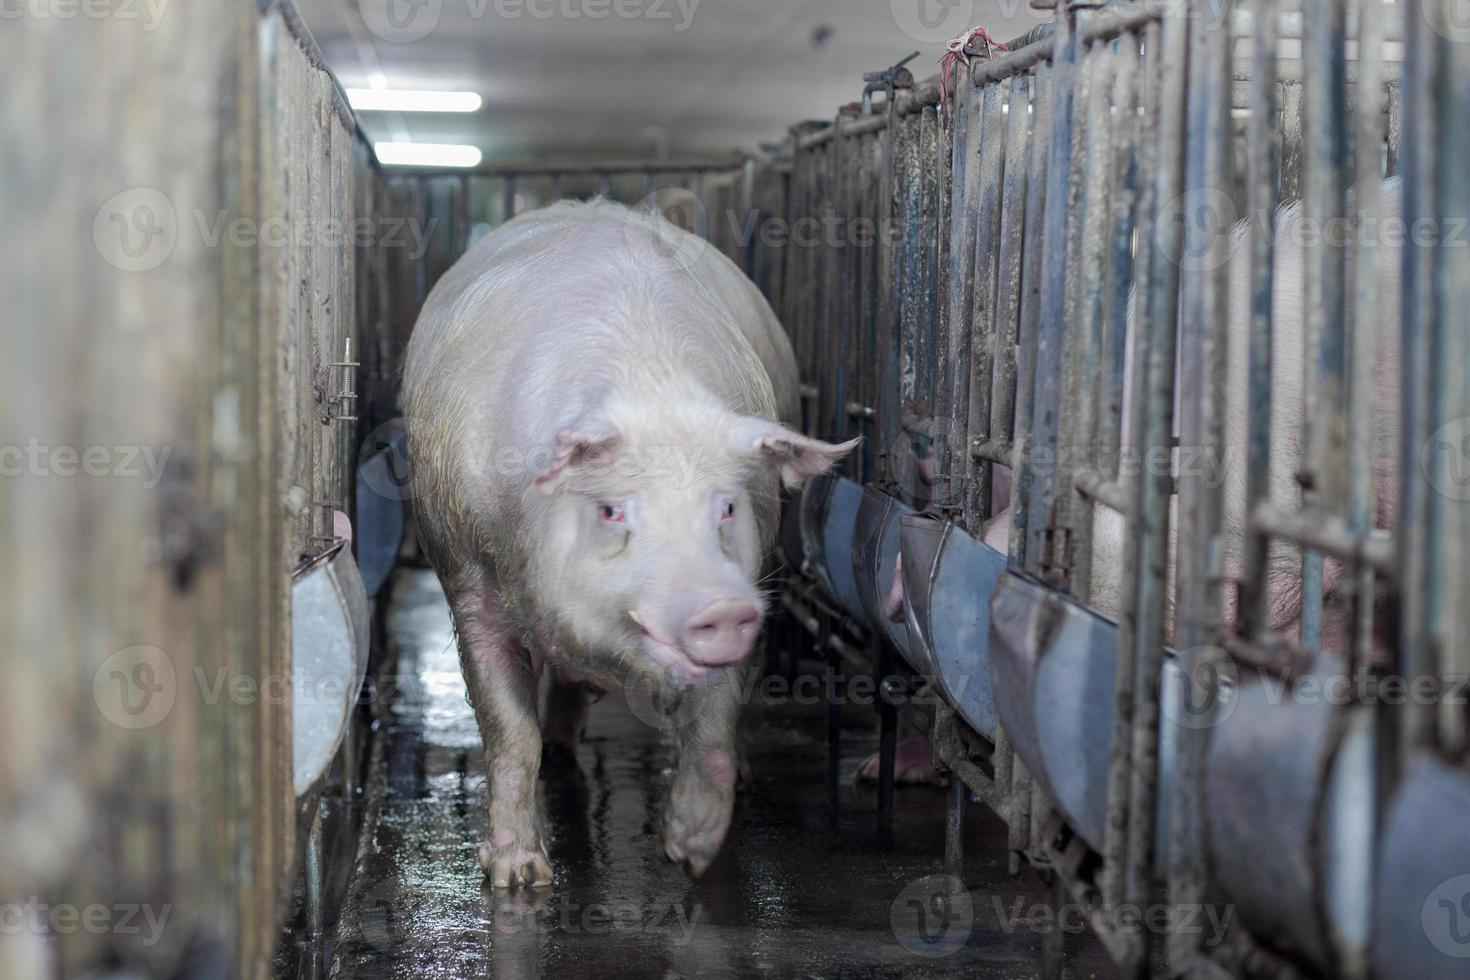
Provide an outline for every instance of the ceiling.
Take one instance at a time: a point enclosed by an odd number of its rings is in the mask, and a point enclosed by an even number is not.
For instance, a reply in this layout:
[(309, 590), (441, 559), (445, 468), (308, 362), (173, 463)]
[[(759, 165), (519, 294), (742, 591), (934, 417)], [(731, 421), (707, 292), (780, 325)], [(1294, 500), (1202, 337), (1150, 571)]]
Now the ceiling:
[(1029, 10), (1027, 0), (296, 0), (301, 14), (345, 87), (367, 87), (376, 72), (394, 89), (475, 89), (484, 99), (483, 109), (472, 115), (362, 114), (371, 138), (477, 144), (489, 160), (684, 157), (750, 149), (784, 134), (787, 124), (807, 118), (832, 118), (838, 105), (860, 97), (862, 71), (882, 68), (919, 49), (922, 57), (910, 66), (920, 78), (936, 72), (945, 39), (981, 23), (999, 40), (1016, 37), (1049, 13)]

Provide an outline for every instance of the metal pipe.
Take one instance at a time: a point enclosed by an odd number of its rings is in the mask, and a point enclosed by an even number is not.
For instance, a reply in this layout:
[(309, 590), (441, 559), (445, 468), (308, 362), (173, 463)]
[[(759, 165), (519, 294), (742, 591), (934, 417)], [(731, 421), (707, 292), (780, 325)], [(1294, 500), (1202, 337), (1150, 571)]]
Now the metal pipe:
[[(997, 239), (1000, 235), (1001, 199), (1007, 119), (1002, 110), (1001, 86), (997, 84), (983, 88), (983, 108), (977, 136), (980, 142), (979, 189), (972, 274), (974, 280), (972, 306), (964, 324), (970, 333), (967, 399), (957, 403), (965, 411), (963, 427), (968, 442), (988, 433), (993, 387), (992, 365), (995, 358)], [(963, 512), (966, 525), (977, 529), (989, 514), (991, 491), (990, 469), (968, 453), (965, 463), (965, 498)]]
[[(1346, 359), (1345, 334), (1345, 249), (1320, 235), (1305, 244), (1304, 362), (1304, 461), (1299, 477), (1308, 504), (1342, 499), (1345, 494), (1344, 470), (1346, 427), (1343, 400)], [(1325, 228), (1344, 214), (1346, 186), (1343, 165), (1347, 157), (1345, 52), (1346, 0), (1319, 0), (1304, 9), (1303, 63), (1306, 130), (1303, 215), (1311, 227)], [(1304, 555), (1302, 633), (1305, 648), (1320, 648), (1323, 610), (1324, 570), (1321, 554)]]
[[(1163, 4), (1140, 3), (1121, 5), (1096, 13), (1076, 35), (1075, 40), (1084, 45), (1113, 40), (1126, 33), (1138, 32), (1163, 17)], [(1055, 31), (1050, 35), (988, 61), (978, 63), (972, 68), (971, 81), (977, 86), (1005, 79), (1033, 68), (1044, 61), (1054, 60), (1055, 53), (1062, 43), (1061, 32)]]
[(1023, 251), (1021, 317), (1018, 336), (1017, 395), (1014, 431), (1013, 459), (1012, 526), (1010, 537), (1010, 558), (1013, 564), (1023, 567), (1027, 560), (1027, 531), (1030, 520), (1031, 451), (1033, 434), (1035, 379), (1037, 371), (1036, 338), (1039, 327), (1042, 288), (1044, 220), (1049, 181), (1042, 178), (1049, 158), (1052, 129), (1052, 75), (1055, 69), (1048, 63), (1036, 66), (1028, 171), (1038, 177), (1028, 180)]
[[(1433, 494), (1411, 452), (1401, 452), (1398, 521), (1399, 625), (1395, 667), (1402, 677), (1436, 676), (1439, 663), (1431, 627), (1434, 563), (1429, 559), (1435, 531), (1430, 525)], [(1432, 110), (1437, 106), (1441, 74), (1442, 42), (1430, 27), (1425, 5), (1438, 0), (1418, 0), (1405, 6), (1408, 45), (1404, 101), (1419, 108), (1407, 118), (1403, 148), (1403, 218), (1409, 227), (1436, 214), (1437, 154), (1441, 117)], [(1433, 365), (1431, 343), (1436, 307), (1433, 253), (1416, 248), (1403, 249), (1402, 315), (1401, 438), (1403, 447), (1423, 446), (1432, 431), (1427, 382)], [(1400, 707), (1400, 770), (1411, 754), (1436, 742), (1434, 707), (1411, 701)]]
[(1006, 146), (995, 296), (995, 345), (988, 443), (999, 443), (1002, 458), (980, 456), (1011, 468), (1010, 444), (1015, 430), (1016, 380), (1018, 371), (1018, 334), (1021, 315), (1023, 246), (1027, 218), (1026, 207), (1028, 174), (1026, 165), (1030, 145), (1031, 75), (1021, 74), (1010, 79), (1008, 109), (1005, 115)]
[[(1379, 337), (1377, 248), (1372, 235), (1354, 234), (1353, 264), (1354, 301), (1347, 307), (1350, 373), (1347, 379), (1348, 531), (1355, 537), (1366, 537), (1372, 529), (1376, 510), (1374, 474), (1379, 441), (1376, 436), (1378, 343)], [(1359, 84), (1357, 91), (1357, 129), (1354, 140), (1356, 159), (1355, 201), (1350, 224), (1355, 233), (1363, 222), (1376, 222), (1382, 207), (1382, 155), (1385, 136), (1385, 93), (1379, 79), (1383, 62), (1384, 16), (1382, 0), (1358, 0)], [(1372, 568), (1347, 568), (1346, 573), (1348, 608), (1348, 664), (1365, 670), (1371, 657), (1374, 613), (1374, 577)]]
[[(1179, 341), (1179, 429), (1181, 442), (1198, 448), (1209, 458), (1222, 458), (1224, 447), (1231, 228), (1192, 219), (1196, 207), (1189, 195), (1222, 193), (1232, 186), (1230, 94), (1231, 40), (1228, 23), (1209, 0), (1195, 3), (1191, 26), (1193, 49), (1189, 74), (1189, 132), (1185, 240), (1180, 255), (1205, 259), (1185, 266)], [(1210, 897), (1210, 874), (1205, 855), (1206, 826), (1204, 777), (1211, 732), (1208, 713), (1216, 706), (1211, 686), (1225, 657), (1222, 617), (1223, 489), (1219, 482), (1188, 471), (1179, 475), (1176, 569), (1175, 642), (1184, 703), (1205, 706), (1197, 724), (1173, 726), (1177, 746), (1173, 778), (1168, 877), (1170, 901), (1181, 907), (1199, 907)], [(1190, 930), (1176, 930), (1168, 936), (1169, 963), (1180, 971), (1201, 956), (1202, 939)], [(1169, 429), (1151, 429), (1153, 437)]]
[(1056, 555), (1048, 529), (1055, 526), (1056, 477), (1055, 468), (1059, 446), (1059, 417), (1062, 407), (1067, 272), (1071, 263), (1067, 245), (1070, 214), (1076, 202), (1073, 194), (1074, 112), (1079, 76), (1075, 12), (1059, 8), (1057, 14), (1056, 54), (1053, 61), (1056, 74), (1050, 151), (1046, 166), (1047, 198), (1045, 207), (1040, 314), (1036, 343), (1033, 416), (1030, 449), (1033, 456), (1049, 464), (1033, 466), (1028, 490), (1025, 569), (1040, 578), (1045, 567), (1065, 564), (1065, 557)]
[[(1189, 78), (1191, 17), (1177, 16), (1164, 19), (1161, 44), (1148, 46), (1160, 52), (1158, 153), (1154, 185), (1154, 206), (1160, 210), (1152, 236), (1154, 246), (1149, 252), (1149, 290), (1143, 320), (1145, 334), (1140, 344), (1147, 353), (1146, 389), (1143, 435), (1145, 447), (1167, 447), (1172, 440), (1179, 269), (1172, 257), (1180, 254), (1182, 223), (1162, 210), (1178, 207), (1183, 187), (1187, 82)], [(1162, 471), (1140, 481), (1139, 522), (1130, 528), (1138, 546), (1135, 643), (1136, 685), (1134, 694), (1127, 865), (1124, 892), (1126, 902), (1142, 905), (1149, 901), (1152, 876), (1158, 773), (1159, 696), (1165, 632), (1165, 578), (1169, 533), (1169, 474)], [(1128, 965), (1132, 973), (1142, 969), (1136, 962)]]
[[(1275, 53), (1278, 0), (1254, 0), (1252, 97), (1257, 107), (1248, 125), (1248, 208), (1250, 216), (1250, 305), (1251, 319), (1246, 507), (1249, 514), (1269, 498), (1273, 363), (1274, 216), (1277, 204), (1276, 107)], [(1248, 522), (1239, 613), (1239, 634), (1250, 638), (1264, 633), (1269, 621), (1267, 574), (1270, 546), (1269, 536)]]
[(1116, 58), (1111, 44), (1097, 44), (1088, 51), (1085, 64), (1086, 142), (1080, 192), (1077, 210), (1081, 223), (1080, 235), (1073, 235), (1076, 264), (1069, 275), (1068, 318), (1070, 381), (1064, 382), (1069, 397), (1069, 411), (1063, 421), (1058, 478), (1063, 482), (1058, 499), (1065, 505), (1059, 517), (1071, 536), (1069, 590), (1074, 598), (1087, 603), (1091, 587), (1093, 508), (1088, 500), (1075, 494), (1077, 469), (1085, 465), (1098, 465), (1099, 417), (1101, 408), (1106, 321), (1104, 299), (1111, 204), (1116, 127), (1112, 115)]
[(967, 85), (957, 85), (955, 100), (951, 113), (954, 151), (951, 172), (951, 240), (949, 252), (950, 267), (948, 298), (948, 344), (946, 350), (948, 391), (942, 412), (949, 430), (939, 468), (948, 480), (943, 490), (948, 497), (956, 491), (952, 477), (966, 470), (967, 434), (959, 419), (959, 406), (968, 404), (968, 389), (971, 371), (970, 322), (974, 305), (974, 279), (971, 273), (976, 260), (975, 238), (978, 221), (981, 174), (979, 143), (983, 133), (983, 92)]
[(505, 161), (488, 161), (474, 168), (454, 172), (482, 176), (507, 177), (546, 177), (616, 175), (691, 172), (739, 171), (749, 158), (745, 153), (721, 156), (692, 157), (670, 160)]

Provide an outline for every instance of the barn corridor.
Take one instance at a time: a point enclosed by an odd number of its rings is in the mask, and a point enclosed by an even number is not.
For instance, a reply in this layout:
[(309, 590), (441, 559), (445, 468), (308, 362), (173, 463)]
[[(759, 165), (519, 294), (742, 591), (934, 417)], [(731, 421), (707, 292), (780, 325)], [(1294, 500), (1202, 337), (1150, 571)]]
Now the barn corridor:
[[(836, 774), (829, 770), (819, 706), (761, 704), (749, 713), (744, 742), (753, 773), (739, 801), (731, 841), (704, 879), (693, 883), (657, 853), (657, 801), (673, 753), (656, 732), (610, 695), (592, 709), (576, 772), (544, 772), (556, 884), (544, 893), (495, 894), (484, 886), (474, 854), (483, 835), (484, 780), (474, 719), (465, 698), (446, 605), (432, 571), (406, 570), (399, 574), (389, 617), (395, 662), (380, 688), (379, 727), (364, 791), (366, 819), (347, 900), (333, 930), (326, 975), (343, 978), (401, 977), (792, 976), (1021, 978), (1038, 974), (1040, 938), (1023, 920), (1004, 927), (1001, 920), (1045, 903), (1045, 891), (1033, 875), (1007, 876), (1004, 826), (976, 802), (968, 806), (965, 879), (972, 892), (968, 917), (958, 910), (952, 929), (935, 928), (928, 944), (903, 918), (908, 899), (924, 895), (925, 879), (942, 872), (943, 812), (941, 790), (916, 788), (897, 793), (891, 843), (878, 841), (874, 789), (853, 787), (857, 762), (877, 746), (867, 711), (853, 711)], [(1093, 936), (1070, 936), (1069, 977), (1110, 977), (1115, 973)]]

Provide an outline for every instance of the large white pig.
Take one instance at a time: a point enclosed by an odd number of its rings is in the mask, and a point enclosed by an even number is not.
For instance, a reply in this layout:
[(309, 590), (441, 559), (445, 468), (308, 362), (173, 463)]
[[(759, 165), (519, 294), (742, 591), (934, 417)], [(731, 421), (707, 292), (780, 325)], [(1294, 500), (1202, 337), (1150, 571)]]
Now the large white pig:
[[(760, 628), (766, 599), (757, 584), (776, 540), (780, 481), (790, 488), (831, 466), (849, 451), (793, 432), (798, 406), (797, 371), (790, 343), (761, 293), (723, 254), (654, 214), (596, 202), (564, 203), (514, 219), (472, 248), (442, 279), (425, 304), (408, 349), (404, 383), (414, 498), (421, 537), (450, 602), (466, 682), (485, 745), (489, 823), (479, 860), (493, 887), (551, 883), (537, 778), (543, 743), (535, 698), (543, 657), (564, 677), (586, 678), (602, 688), (680, 691), (679, 760), (662, 817), (663, 852), (697, 875), (714, 859), (729, 827), (736, 777), (735, 728), (742, 669)], [(548, 720), (548, 730), (574, 734), (578, 725)], [(578, 706), (576, 697), (558, 696), (551, 703)]]

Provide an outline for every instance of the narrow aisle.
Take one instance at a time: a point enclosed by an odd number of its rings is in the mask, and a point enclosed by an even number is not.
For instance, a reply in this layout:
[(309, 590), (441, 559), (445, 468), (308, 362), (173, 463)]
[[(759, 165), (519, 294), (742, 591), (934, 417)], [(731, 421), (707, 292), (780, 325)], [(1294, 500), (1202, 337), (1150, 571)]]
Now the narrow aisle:
[[(556, 884), (546, 891), (497, 894), (485, 887), (475, 854), (484, 829), (484, 778), (475, 723), (465, 697), (443, 596), (431, 571), (400, 572), (390, 624), (398, 654), (398, 684), (387, 695), (367, 788), (368, 814), (348, 902), (336, 938), (332, 975), (341, 978), (412, 977), (705, 977), (786, 976), (1019, 978), (1036, 975), (1041, 936), (1026, 919), (1045, 898), (1033, 875), (1007, 876), (1001, 825), (978, 804), (969, 806), (966, 880), (972, 889), (969, 916), (961, 910), (920, 937), (909, 900), (923, 893), (923, 879), (942, 871), (943, 794), (928, 788), (898, 792), (892, 845), (880, 846), (874, 825), (875, 791), (853, 788), (850, 774), (875, 744), (867, 705), (848, 709), (866, 728), (846, 735), (838, 778), (829, 776), (821, 705), (751, 706), (745, 742), (754, 778), (742, 793), (726, 849), (702, 881), (692, 882), (657, 853), (657, 806), (673, 752), (613, 695), (594, 706), (576, 772), (545, 774)], [(1069, 977), (1114, 975), (1091, 935), (1069, 937)]]

